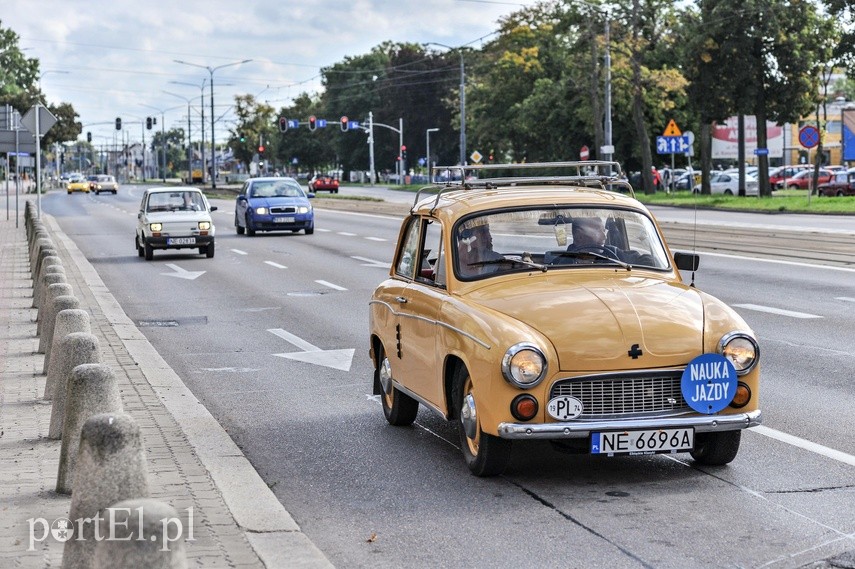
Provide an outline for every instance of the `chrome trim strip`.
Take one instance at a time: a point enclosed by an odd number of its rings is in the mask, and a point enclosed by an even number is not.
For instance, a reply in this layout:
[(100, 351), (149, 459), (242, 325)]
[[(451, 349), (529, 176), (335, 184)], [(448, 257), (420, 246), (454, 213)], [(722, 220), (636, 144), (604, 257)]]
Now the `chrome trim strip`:
[(592, 432), (633, 430), (640, 429), (660, 429), (693, 427), (696, 432), (709, 432), (739, 430), (760, 425), (762, 421), (761, 410), (746, 413), (726, 415), (697, 416), (681, 418), (656, 418), (598, 421), (542, 423), (538, 424), (512, 423), (500, 423), (498, 427), (499, 437), (507, 439), (544, 439), (587, 438)]
[(395, 388), (405, 394), (416, 400), (430, 410), (434, 412), (444, 419), (448, 419), (448, 416), (435, 405), (432, 403), (424, 399), (419, 395), (403, 386), (392, 377), (392, 383)]
[(378, 300), (370, 300), (368, 305), (377, 304), (384, 306), (394, 315), (398, 317), (419, 320), (438, 326), (443, 327), (459, 334), (464, 337), (469, 339), (488, 350), (491, 350), (491, 345), (468, 333), (447, 323), (417, 315), (405, 313), (395, 310), (389, 303)]

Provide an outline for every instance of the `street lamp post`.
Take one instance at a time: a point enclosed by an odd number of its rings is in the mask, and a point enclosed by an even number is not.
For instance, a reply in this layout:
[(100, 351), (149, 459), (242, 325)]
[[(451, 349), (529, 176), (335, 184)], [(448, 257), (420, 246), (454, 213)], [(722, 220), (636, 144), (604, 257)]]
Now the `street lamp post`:
[(214, 72), (225, 67), (243, 64), (252, 61), (251, 59), (246, 59), (241, 61), (225, 64), (215, 67), (206, 66), (188, 62), (181, 60), (173, 60), (177, 63), (197, 67), (208, 70), (210, 77), (210, 87), (211, 91), (210, 98), (211, 124), (211, 173), (212, 189), (216, 189), (216, 178), (217, 170), (215, 148), (214, 123), (215, 122), (214, 111), (214, 79), (213, 81)]
[(140, 105), (158, 111), (161, 115), (161, 132), (162, 162), (161, 167), (162, 183), (166, 182), (165, 176), (166, 172), (166, 150), (167, 142), (165, 136), (165, 112), (181, 108), (180, 106), (173, 107), (166, 109), (162, 109), (146, 104), (140, 103)]
[(426, 158), (428, 177), (428, 183), (432, 183), (431, 155), (430, 150), (430, 135), (432, 132), (436, 132), (440, 130), (439, 128), (430, 128), (426, 130)]
[(460, 110), (460, 165), (466, 165), (466, 116), (465, 93), (465, 65), (463, 52), (461, 48), (457, 48), (436, 42), (428, 42), (428, 45), (434, 45), (446, 48), (450, 50), (459, 50), (460, 62), (460, 84), (459, 88)]
[(177, 97), (186, 101), (187, 105), (187, 150), (188, 172), (188, 183), (192, 183), (193, 179), (192, 154), (192, 147), (190, 135), (191, 129), (191, 99), (168, 91), (161, 91), (167, 94)]
[[(206, 172), (205, 137), (205, 124), (204, 101), (204, 88), (208, 78), (203, 78), (200, 88), (200, 122), (201, 126), (200, 131), (200, 154), (202, 165), (202, 183), (206, 183)], [(195, 87), (198, 86), (192, 83), (176, 81), (170, 81), (171, 84), (189, 85)]]

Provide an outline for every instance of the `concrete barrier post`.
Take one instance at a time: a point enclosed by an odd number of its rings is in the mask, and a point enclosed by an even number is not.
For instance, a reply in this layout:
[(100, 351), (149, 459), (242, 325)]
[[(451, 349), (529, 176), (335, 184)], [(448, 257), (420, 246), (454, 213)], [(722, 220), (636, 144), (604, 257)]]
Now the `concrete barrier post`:
[[(51, 343), (46, 351), (45, 358), (46, 368), (43, 372), (47, 375), (46, 386), (46, 396), (47, 394), (47, 385), (56, 386), (56, 378), (60, 366), (58, 362), (60, 350), (59, 344), (66, 335), (76, 332), (87, 333), (91, 333), (91, 328), (89, 314), (85, 310), (79, 309), (66, 309), (58, 312), (55, 322), (54, 331)], [(45, 397), (47, 400), (52, 398), (53, 387), (51, 387), (50, 393), (51, 397)]]
[(184, 537), (185, 529), (175, 509), (168, 504), (151, 499), (136, 499), (119, 502), (107, 508), (100, 522), (101, 535), (112, 535), (114, 539), (103, 539), (95, 545), (94, 569), (186, 569), (187, 565)]
[(108, 507), (124, 500), (149, 497), (148, 478), (144, 448), (139, 428), (131, 416), (123, 413), (96, 414), (85, 421), (81, 430), (80, 442), (74, 476), (69, 518), (72, 522), (73, 537), (65, 542), (62, 563), (62, 569), (92, 568), (96, 545), (95, 526)]
[(57, 261), (53, 261), (54, 258), (59, 258), (59, 254), (57, 250), (53, 248), (42, 249), (39, 253), (34, 264), (31, 265), (31, 275), (33, 283), (37, 283), (39, 279), (43, 269), (47, 265), (46, 261), (50, 258), (55, 265)]
[[(55, 324), (56, 314), (63, 309), (73, 309), (79, 307), (79, 300), (73, 296), (70, 290), (70, 285), (63, 283), (53, 284), (48, 286), (49, 291), (48, 296), (52, 296), (52, 300), (45, 299), (45, 317), (43, 321), (37, 353), (46, 353), (47, 346), (49, 346), (52, 341)], [(64, 287), (55, 289), (54, 287)]]
[(68, 381), (65, 408), (65, 415), (56, 490), (59, 494), (70, 494), (72, 490), (73, 473), (75, 468), (82, 426), (88, 418), (94, 415), (106, 413), (118, 413), (123, 411), (120, 392), (115, 374), (107, 364), (80, 364), (73, 369)]
[[(54, 272), (43, 274), (40, 283), (39, 292), (34, 291), (34, 305), (38, 295), (41, 295), (51, 284), (68, 284), (65, 273)], [(42, 311), (37, 311), (37, 324), (36, 335), (40, 336), (43, 330), (42, 329), (44, 319), (41, 314)], [(44, 302), (43, 294), (36, 307), (35, 308), (40, 308)]]
[(47, 275), (60, 274), (66, 277), (66, 280), (60, 282), (67, 282), (67, 276), (63, 265), (59, 262), (58, 257), (55, 257), (56, 261), (51, 260), (49, 265), (43, 265), (41, 273), (37, 279), (33, 281), (33, 302), (32, 307), (39, 309), (44, 301), (45, 290), (47, 286), (45, 283), (45, 278)]
[(53, 389), (51, 416), (48, 438), (56, 440), (62, 438), (64, 426), (65, 408), (67, 397), (67, 387), (72, 370), (79, 365), (90, 363), (102, 363), (98, 340), (93, 334), (79, 333), (70, 333), (58, 344), (61, 352), (59, 369)]
[(46, 231), (41, 231), (35, 235), (35, 239), (29, 243), (29, 257), (31, 265), (31, 271), (34, 271), (39, 252), (41, 249), (55, 249), (55, 245)]

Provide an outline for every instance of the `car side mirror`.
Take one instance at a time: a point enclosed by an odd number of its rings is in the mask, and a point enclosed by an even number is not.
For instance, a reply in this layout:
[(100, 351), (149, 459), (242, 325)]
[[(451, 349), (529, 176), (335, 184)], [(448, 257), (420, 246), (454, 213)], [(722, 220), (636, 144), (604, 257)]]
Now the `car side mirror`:
[(216, 206), (211, 206), (210, 208), (210, 212), (211, 210), (212, 212), (217, 210), (219, 208)]
[(699, 256), (696, 254), (680, 252), (675, 252), (674, 257), (675, 263), (678, 269), (682, 270), (693, 271), (697, 270), (699, 265)]

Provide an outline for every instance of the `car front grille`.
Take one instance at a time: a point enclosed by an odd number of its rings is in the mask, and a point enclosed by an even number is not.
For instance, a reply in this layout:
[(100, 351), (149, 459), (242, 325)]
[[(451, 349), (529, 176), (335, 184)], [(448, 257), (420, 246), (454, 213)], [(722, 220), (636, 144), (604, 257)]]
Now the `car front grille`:
[(292, 206), (282, 206), (278, 207), (270, 207), (270, 213), (275, 214), (281, 214), (296, 213), (296, 207)]
[(619, 374), (561, 380), (552, 385), (550, 399), (561, 396), (569, 396), (578, 399), (582, 404), (582, 413), (577, 419), (584, 420), (616, 418), (637, 415), (660, 414), (664, 413), (670, 415), (691, 411), (681, 394), (681, 371), (668, 371), (663, 373)]

